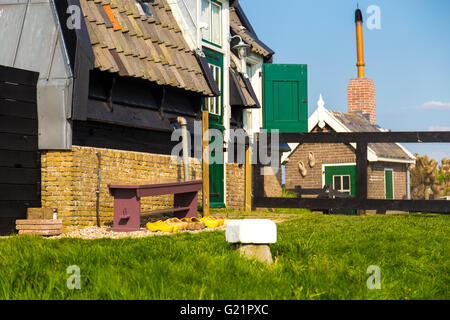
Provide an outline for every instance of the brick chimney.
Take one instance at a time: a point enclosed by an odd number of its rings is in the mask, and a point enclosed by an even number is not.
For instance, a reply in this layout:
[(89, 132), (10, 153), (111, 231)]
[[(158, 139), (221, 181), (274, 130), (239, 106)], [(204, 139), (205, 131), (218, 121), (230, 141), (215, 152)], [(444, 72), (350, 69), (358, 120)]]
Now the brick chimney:
[(376, 96), (374, 83), (372, 79), (366, 78), (352, 78), (349, 83), (347, 91), (348, 103), (348, 113), (355, 113), (356, 111), (360, 111), (364, 114), (368, 114), (371, 123), (376, 125)]
[(348, 113), (353, 113), (360, 111), (367, 116), (372, 124), (376, 124), (376, 99), (375, 88), (373, 80), (365, 77), (365, 67), (363, 45), (363, 20), (361, 11), (358, 8), (355, 13), (356, 34), (357, 42), (357, 56), (358, 78), (351, 78), (347, 89), (348, 105)]

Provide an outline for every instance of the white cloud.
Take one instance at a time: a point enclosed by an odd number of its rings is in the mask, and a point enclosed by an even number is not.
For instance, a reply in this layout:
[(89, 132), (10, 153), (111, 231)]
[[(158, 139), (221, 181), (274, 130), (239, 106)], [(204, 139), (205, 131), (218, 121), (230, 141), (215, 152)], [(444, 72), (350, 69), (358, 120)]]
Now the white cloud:
[(429, 109), (450, 110), (450, 102), (432, 101), (430, 101), (425, 103), (420, 107), (424, 109)]
[(450, 126), (430, 126), (429, 128), (428, 126), (428, 131), (450, 131)]

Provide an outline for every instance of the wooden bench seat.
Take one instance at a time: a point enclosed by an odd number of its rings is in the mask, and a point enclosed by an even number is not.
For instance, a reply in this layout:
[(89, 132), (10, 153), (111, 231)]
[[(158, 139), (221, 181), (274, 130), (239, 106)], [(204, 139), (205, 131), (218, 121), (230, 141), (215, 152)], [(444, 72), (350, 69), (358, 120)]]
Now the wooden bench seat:
[[(140, 230), (140, 218), (144, 216), (159, 216), (168, 213), (173, 213), (176, 217), (181, 218), (188, 217), (186, 218), (197, 217), (198, 201), (198, 193), (202, 188), (203, 181), (199, 180), (193, 181), (160, 184), (144, 185), (108, 185), (110, 193), (114, 198), (114, 227), (108, 230), (119, 232), (128, 232)], [(140, 199), (143, 197), (166, 195), (174, 194), (174, 204), (173, 208), (162, 209), (149, 212), (140, 212)]]

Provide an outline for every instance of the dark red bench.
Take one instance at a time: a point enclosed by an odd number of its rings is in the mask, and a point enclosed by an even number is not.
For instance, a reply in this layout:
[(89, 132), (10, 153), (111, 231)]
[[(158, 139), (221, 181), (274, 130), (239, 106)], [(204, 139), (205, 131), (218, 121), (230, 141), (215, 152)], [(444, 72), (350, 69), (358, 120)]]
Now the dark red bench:
[[(144, 216), (159, 216), (168, 213), (172, 213), (179, 218), (185, 218), (197, 217), (198, 201), (198, 193), (202, 188), (202, 180), (194, 181), (147, 185), (108, 185), (110, 193), (114, 198), (114, 221), (113, 228), (109, 229), (110, 231), (121, 232), (128, 232), (140, 230), (140, 218)], [(174, 194), (174, 208), (160, 210), (144, 213), (140, 212), (140, 199), (143, 197), (166, 195)]]

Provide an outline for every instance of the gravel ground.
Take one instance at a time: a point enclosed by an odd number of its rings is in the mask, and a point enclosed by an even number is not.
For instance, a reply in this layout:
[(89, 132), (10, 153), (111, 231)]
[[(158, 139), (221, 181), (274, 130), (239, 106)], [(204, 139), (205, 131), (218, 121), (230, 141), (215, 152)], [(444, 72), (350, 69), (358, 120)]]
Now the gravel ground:
[(224, 231), (227, 227), (224, 225), (217, 228), (206, 228), (201, 230), (183, 231), (179, 231), (175, 233), (156, 232), (152, 232), (145, 229), (141, 229), (141, 231), (131, 232), (113, 232), (107, 231), (107, 227), (98, 227), (94, 226), (88, 227), (81, 229), (77, 229), (63, 234), (59, 236), (48, 237), (48, 239), (74, 238), (87, 239), (95, 239), (110, 238), (114, 239), (125, 238), (136, 238), (157, 236), (164, 235), (172, 235), (185, 232), (193, 233), (208, 232), (220, 230)]
[[(227, 223), (231, 220), (226, 218), (223, 226), (216, 228), (207, 228), (200, 230), (193, 230), (179, 231), (175, 233), (156, 232), (152, 232), (144, 228), (139, 231), (133, 232), (115, 232), (107, 231), (108, 227), (100, 227), (93, 226), (87, 227), (80, 229), (75, 229), (67, 231), (62, 234), (58, 236), (49, 236), (44, 238), (51, 239), (71, 238), (88, 239), (96, 239), (109, 238), (113, 239), (128, 238), (137, 238), (157, 236), (166, 235), (172, 235), (185, 232), (194, 233), (208, 232), (217, 231), (225, 231)], [(266, 219), (270, 219), (276, 223), (284, 221), (286, 219), (275, 219), (268, 217), (260, 217)], [(10, 236), (1, 236), (0, 238), (7, 238)], [(248, 218), (246, 217), (239, 217), (242, 218)], [(258, 218), (256, 217), (249, 217), (252, 218)]]

